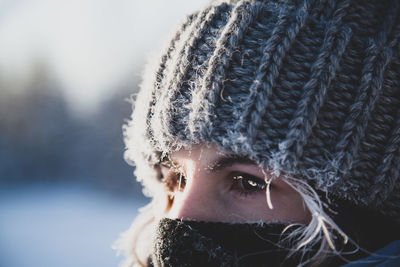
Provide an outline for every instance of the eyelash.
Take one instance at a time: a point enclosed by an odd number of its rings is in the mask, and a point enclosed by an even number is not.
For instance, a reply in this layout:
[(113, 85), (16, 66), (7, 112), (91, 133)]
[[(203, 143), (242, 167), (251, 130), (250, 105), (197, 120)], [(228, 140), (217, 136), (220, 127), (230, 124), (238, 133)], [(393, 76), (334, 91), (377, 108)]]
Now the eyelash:
[(262, 179), (258, 177), (245, 173), (235, 173), (232, 177), (234, 181), (232, 185), (231, 189), (236, 191), (242, 196), (249, 196), (253, 194), (261, 192), (265, 190), (267, 186), (266, 182)]
[[(265, 190), (267, 186), (266, 182), (262, 179), (258, 177), (245, 173), (239, 172), (235, 172), (231, 174), (230, 173), (229, 178), (231, 181), (230, 191), (231, 190), (238, 193), (243, 197), (246, 197), (251, 195)], [(186, 182), (186, 178), (182, 172), (170, 172), (167, 177), (164, 177), (162, 181), (170, 192), (174, 192), (181, 191), (185, 188)]]
[(168, 175), (167, 176), (162, 178), (162, 181), (166, 187), (169, 192), (174, 193), (172, 192), (182, 191), (185, 187), (186, 183), (186, 179), (185, 175), (181, 172), (177, 171), (170, 171)]

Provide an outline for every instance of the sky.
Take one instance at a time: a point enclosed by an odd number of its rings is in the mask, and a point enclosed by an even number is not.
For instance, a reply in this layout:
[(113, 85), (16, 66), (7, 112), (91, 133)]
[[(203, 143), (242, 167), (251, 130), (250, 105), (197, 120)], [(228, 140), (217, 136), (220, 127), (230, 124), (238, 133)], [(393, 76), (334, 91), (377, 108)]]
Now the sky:
[(34, 69), (36, 62), (44, 63), (61, 86), (72, 111), (80, 113), (95, 111), (101, 104), (121, 83), (140, 79), (141, 66), (145, 61), (145, 57), (161, 46), (162, 42), (168, 38), (175, 27), (185, 15), (204, 6), (210, 0), (198, 0), (194, 1), (180, 0), (62, 0), (0, 0), (0, 71), (3, 77), (12, 80), (22, 80), (27, 79)]

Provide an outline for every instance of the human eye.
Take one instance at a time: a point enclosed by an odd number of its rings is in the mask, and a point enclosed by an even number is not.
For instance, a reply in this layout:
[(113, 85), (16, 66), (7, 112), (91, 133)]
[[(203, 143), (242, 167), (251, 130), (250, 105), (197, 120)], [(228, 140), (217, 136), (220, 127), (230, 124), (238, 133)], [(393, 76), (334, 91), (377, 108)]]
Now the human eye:
[(237, 192), (241, 195), (244, 196), (248, 196), (248, 195), (262, 192), (266, 189), (267, 185), (263, 178), (262, 179), (253, 175), (246, 173), (235, 173), (232, 175), (233, 181), (231, 189)]
[(170, 163), (172, 162), (162, 162), (161, 165), (162, 178), (162, 182), (165, 186), (168, 192), (173, 193), (178, 191), (182, 191), (185, 187), (186, 183), (186, 178), (182, 170), (175, 164)]

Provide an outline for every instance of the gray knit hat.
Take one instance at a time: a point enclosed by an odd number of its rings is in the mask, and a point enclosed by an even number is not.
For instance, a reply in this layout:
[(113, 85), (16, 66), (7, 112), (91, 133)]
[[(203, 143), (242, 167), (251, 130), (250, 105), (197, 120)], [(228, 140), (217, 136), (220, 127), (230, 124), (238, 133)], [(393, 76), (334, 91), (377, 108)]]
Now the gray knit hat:
[(136, 174), (150, 193), (157, 182), (157, 166), (163, 155), (194, 144), (213, 144), (223, 151), (247, 156), (263, 166), (305, 181), (319, 191), (333, 197), (350, 201), (356, 205), (365, 206), (391, 216), (400, 216), (400, 30), (399, 1), (353, 0), (291, 0), (245, 1), (213, 2), (205, 9), (186, 18), (155, 67), (147, 71), (130, 121), (125, 125), (126, 159), (136, 164)]

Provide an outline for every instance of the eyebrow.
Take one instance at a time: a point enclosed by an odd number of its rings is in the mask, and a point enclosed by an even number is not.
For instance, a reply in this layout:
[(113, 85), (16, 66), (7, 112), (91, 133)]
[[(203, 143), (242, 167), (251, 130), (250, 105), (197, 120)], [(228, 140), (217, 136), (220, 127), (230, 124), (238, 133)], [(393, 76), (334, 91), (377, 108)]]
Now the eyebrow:
[[(253, 160), (249, 159), (248, 157), (232, 154), (226, 154), (228, 155), (223, 155), (219, 157), (215, 160), (211, 162), (206, 166), (206, 170), (210, 171), (211, 172), (216, 172), (234, 165), (237, 164), (246, 164), (257, 165), (257, 163)], [(168, 157), (165, 157), (160, 163), (160, 165), (169, 168), (173, 167), (178, 168), (181, 166), (180, 163)]]
[(233, 155), (225, 155), (220, 157), (214, 161), (207, 165), (206, 169), (212, 172), (216, 172), (223, 169), (231, 166), (235, 164), (251, 164), (256, 165), (256, 162), (252, 160), (247, 157), (231, 154)]

